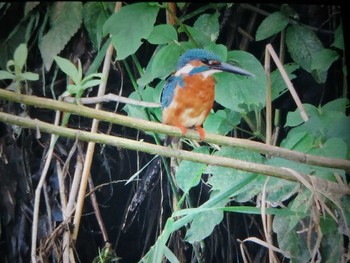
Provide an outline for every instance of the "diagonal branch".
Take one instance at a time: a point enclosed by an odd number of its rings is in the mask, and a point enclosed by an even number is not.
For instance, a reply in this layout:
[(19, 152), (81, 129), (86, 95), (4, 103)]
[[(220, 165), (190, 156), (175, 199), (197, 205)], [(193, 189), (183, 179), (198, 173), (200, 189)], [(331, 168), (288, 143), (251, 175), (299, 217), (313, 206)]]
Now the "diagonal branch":
[[(93, 133), (60, 126), (56, 126), (36, 119), (34, 120), (27, 118), (17, 116), (6, 113), (0, 112), (0, 121), (11, 124), (33, 129), (38, 129), (42, 132), (59, 135), (68, 138), (110, 145), (123, 148), (140, 151), (152, 154), (157, 154), (162, 156), (175, 158), (213, 165), (215, 165), (232, 168), (250, 172), (272, 176), (292, 181), (297, 181), (293, 173), (285, 169), (263, 164), (254, 163), (226, 157), (221, 157), (181, 150), (171, 149), (171, 148), (144, 142), (145, 141), (137, 141), (109, 135)], [(307, 175), (303, 175), (308, 181), (315, 180), (321, 182), (317, 185), (324, 187), (326, 191), (346, 194), (350, 194), (350, 188), (344, 185), (332, 182), (313, 176)], [(345, 163), (349, 165), (350, 161), (344, 160)]]
[[(68, 112), (81, 116), (105, 121), (120, 125), (145, 131), (158, 133), (176, 137), (182, 136), (181, 130), (174, 127), (162, 124), (134, 118), (101, 110), (93, 109), (82, 105), (72, 104), (54, 100), (29, 95), (25, 95), (16, 93), (2, 89), (0, 89), (0, 97), (7, 100), (37, 107)], [(341, 169), (348, 171), (350, 171), (350, 161), (348, 160), (318, 156), (308, 154), (279, 147), (244, 139), (235, 138), (212, 134), (207, 133), (205, 141), (209, 143), (212, 143), (220, 145), (240, 147), (257, 152), (298, 162), (325, 167)], [(199, 140), (199, 134), (189, 129), (185, 137), (191, 139)]]

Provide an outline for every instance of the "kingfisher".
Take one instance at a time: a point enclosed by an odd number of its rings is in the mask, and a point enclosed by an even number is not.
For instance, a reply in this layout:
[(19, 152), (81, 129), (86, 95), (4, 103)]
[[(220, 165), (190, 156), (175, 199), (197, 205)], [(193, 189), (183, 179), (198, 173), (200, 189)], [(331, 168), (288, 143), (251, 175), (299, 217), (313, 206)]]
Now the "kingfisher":
[(218, 55), (208, 50), (195, 48), (187, 51), (179, 58), (177, 65), (176, 72), (168, 78), (164, 86), (161, 97), (162, 113), (162, 123), (180, 128), (183, 136), (185, 135), (188, 128), (196, 128), (199, 134), (201, 142), (205, 139), (205, 132), (202, 126), (213, 106), (215, 94), (215, 82), (213, 74), (219, 72), (227, 72), (247, 76), (255, 76), (249, 72), (240, 68), (224, 62)]

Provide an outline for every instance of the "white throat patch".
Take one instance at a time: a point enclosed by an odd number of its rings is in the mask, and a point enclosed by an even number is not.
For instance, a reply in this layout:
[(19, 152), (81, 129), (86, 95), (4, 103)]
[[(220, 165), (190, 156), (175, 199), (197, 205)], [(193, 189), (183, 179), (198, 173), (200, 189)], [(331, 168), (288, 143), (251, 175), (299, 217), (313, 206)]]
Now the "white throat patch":
[(194, 67), (190, 64), (186, 64), (186, 65), (178, 70), (175, 74), (175, 76), (179, 76), (183, 74), (189, 74)]

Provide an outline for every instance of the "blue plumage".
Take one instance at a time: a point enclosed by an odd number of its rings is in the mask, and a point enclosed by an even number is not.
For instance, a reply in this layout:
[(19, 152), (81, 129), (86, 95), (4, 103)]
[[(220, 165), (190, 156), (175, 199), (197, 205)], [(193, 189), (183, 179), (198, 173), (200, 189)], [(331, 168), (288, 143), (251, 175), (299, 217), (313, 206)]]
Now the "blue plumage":
[(218, 72), (226, 72), (248, 76), (253, 76), (252, 74), (242, 69), (229, 64), (222, 61), (220, 57), (213, 52), (202, 49), (190, 49), (182, 55), (179, 59), (176, 72), (166, 80), (161, 97), (162, 111), (162, 123), (175, 126), (181, 129), (182, 134), (186, 134), (187, 128), (195, 127), (198, 130), (201, 140), (205, 140), (205, 132), (201, 126), (208, 115), (213, 105), (215, 96), (215, 81), (212, 75)]
[[(193, 60), (208, 60), (221, 61), (221, 59), (214, 53), (210, 51), (202, 49), (190, 49), (181, 56), (177, 64), (177, 70), (180, 69)], [(173, 99), (174, 91), (178, 83), (180, 87), (183, 87), (184, 85), (182, 77), (178, 76), (172, 76), (168, 78), (166, 83), (162, 92), (161, 99), (162, 108), (168, 107)], [(193, 73), (192, 70), (189, 75), (196, 74), (208, 70), (208, 67), (204, 66), (193, 69)]]
[(183, 88), (184, 84), (182, 77), (178, 76), (172, 76), (170, 77), (169, 77), (165, 84), (164, 88), (162, 92), (161, 100), (162, 108), (168, 107), (170, 104), (172, 100), (174, 95), (174, 91), (177, 85), (178, 85)]
[(191, 61), (194, 60), (201, 60), (203, 59), (209, 61), (215, 61), (222, 62), (222, 59), (214, 53), (210, 51), (202, 49), (191, 49), (186, 52), (180, 57), (177, 65), (177, 69), (180, 69)]

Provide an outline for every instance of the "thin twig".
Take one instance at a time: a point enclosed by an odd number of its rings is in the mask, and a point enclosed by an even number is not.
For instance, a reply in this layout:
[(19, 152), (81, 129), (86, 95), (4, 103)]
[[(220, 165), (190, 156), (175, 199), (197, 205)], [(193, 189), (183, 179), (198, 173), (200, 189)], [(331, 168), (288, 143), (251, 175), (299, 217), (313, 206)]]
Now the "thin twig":
[[(46, 158), (45, 163), (39, 182), (35, 191), (34, 207), (33, 214), (32, 228), (31, 247), (31, 255), (32, 263), (36, 263), (37, 261), (36, 250), (37, 248), (36, 243), (37, 245), (37, 240), (39, 217), (40, 200), (41, 192), (43, 186), (45, 182), (46, 176), (52, 159), (54, 148), (54, 146), (58, 137), (56, 134), (51, 134), (51, 139), (50, 144)], [(53, 126), (57, 126), (59, 124), (60, 116), (60, 112), (56, 111), (55, 119), (54, 124)]]
[(262, 219), (263, 229), (265, 236), (266, 242), (268, 247), (269, 257), (269, 262), (273, 263), (278, 262), (274, 253), (273, 249), (270, 249), (273, 247), (273, 243), (271, 235), (271, 228), (269, 224), (271, 220), (268, 219), (271, 218), (271, 215), (267, 215), (266, 212), (266, 206), (268, 205), (266, 201), (266, 192), (267, 184), (269, 180), (269, 176), (265, 181), (263, 188), (261, 202), (261, 215)]
[(107, 243), (109, 240), (107, 232), (104, 224), (103, 221), (98, 204), (95, 191), (93, 191), (94, 187), (93, 181), (92, 180), (90, 176), (88, 179), (89, 188), (91, 192), (90, 197), (91, 203), (93, 207), (96, 218), (99, 226), (101, 230), (104, 242)]
[[(146, 107), (151, 108), (156, 108), (161, 107), (160, 103), (151, 102), (147, 102), (128, 98), (118, 95), (111, 93), (105, 95), (94, 97), (92, 97), (80, 98), (80, 103), (83, 104), (94, 104), (104, 102), (108, 102), (112, 101), (122, 103), (138, 106)], [(75, 98), (71, 97), (66, 97), (65, 96), (64, 101), (70, 103), (75, 103)]]
[(308, 121), (309, 118), (308, 117), (296, 91), (293, 85), (288, 76), (288, 75), (279, 59), (271, 44), (268, 44), (266, 47), (268, 51), (273, 59), (279, 70), (291, 94), (296, 104), (300, 111), (301, 117), (303, 118), (304, 122)]
[(250, 241), (256, 243), (265, 247), (281, 254), (285, 257), (287, 258), (291, 258), (291, 255), (287, 252), (274, 246), (269, 245), (268, 243), (259, 239), (255, 237), (251, 237), (244, 239), (242, 242)]
[(272, 130), (272, 102), (271, 87), (270, 68), (270, 54), (266, 46), (265, 53), (265, 60), (264, 64), (267, 81), (266, 92), (266, 143), (267, 145), (271, 145)]

